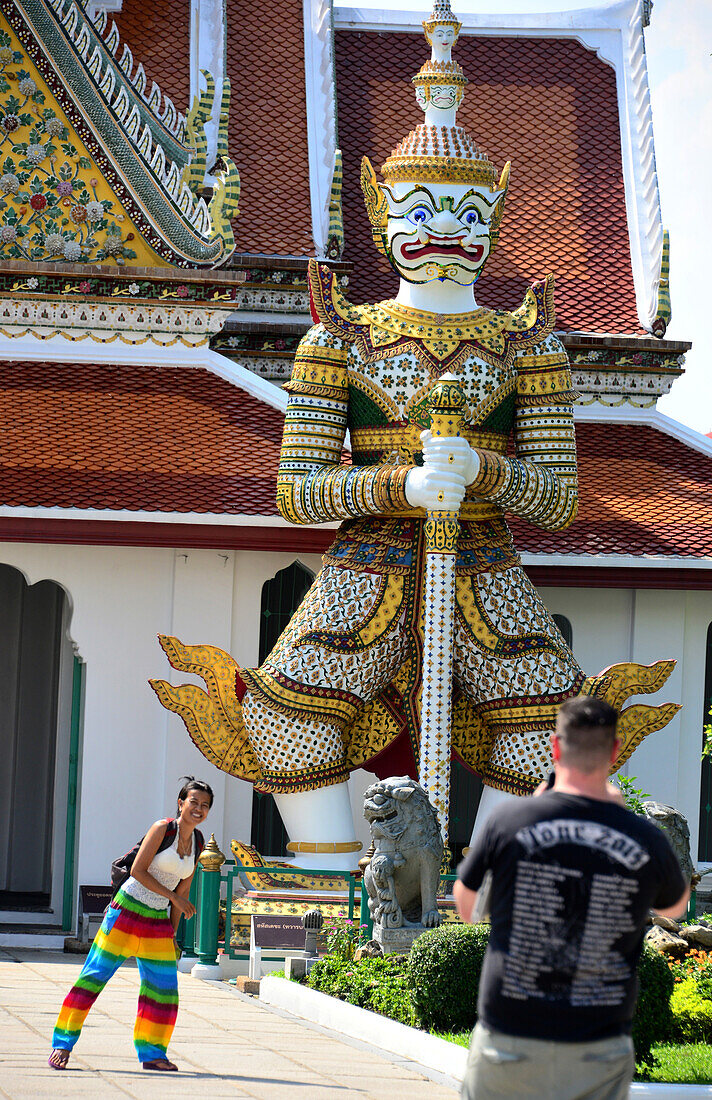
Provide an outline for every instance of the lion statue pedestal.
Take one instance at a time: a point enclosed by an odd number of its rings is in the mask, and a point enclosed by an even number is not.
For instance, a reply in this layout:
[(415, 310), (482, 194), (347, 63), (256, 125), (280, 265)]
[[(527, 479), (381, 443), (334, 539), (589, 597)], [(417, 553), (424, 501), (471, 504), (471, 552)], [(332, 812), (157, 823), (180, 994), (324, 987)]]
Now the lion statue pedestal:
[(369, 823), (374, 853), (364, 875), (370, 910), (374, 923), (373, 937), (381, 946), (384, 953), (406, 952), (421, 932), (441, 924), (436, 897), (444, 848), (436, 811), (428, 799), (422, 787), (408, 776), (389, 778), (371, 785), (364, 793), (364, 816)]

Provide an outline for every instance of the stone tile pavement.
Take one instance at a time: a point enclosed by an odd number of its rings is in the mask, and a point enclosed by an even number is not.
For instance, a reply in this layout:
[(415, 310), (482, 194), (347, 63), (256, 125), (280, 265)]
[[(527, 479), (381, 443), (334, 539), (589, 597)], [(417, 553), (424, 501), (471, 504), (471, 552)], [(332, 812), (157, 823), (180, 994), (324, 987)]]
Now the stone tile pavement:
[(138, 974), (133, 964), (125, 964), (108, 985), (90, 1013), (67, 1070), (59, 1073), (46, 1066), (52, 1030), (61, 1001), (79, 972), (84, 959), (56, 952), (0, 949), (0, 1096), (5, 1100), (42, 1100), (64, 1096), (84, 1100), (129, 1097), (139, 1100), (178, 1100), (198, 1095), (265, 1100), (292, 1097), (319, 1100), (453, 1100), (457, 1094), (451, 1082), (430, 1077), (420, 1067), (266, 1007), (224, 985), (207, 983), (179, 973), (180, 1010), (169, 1053), (182, 1072), (166, 1075), (141, 1071), (133, 1050), (132, 1033), (138, 990)]

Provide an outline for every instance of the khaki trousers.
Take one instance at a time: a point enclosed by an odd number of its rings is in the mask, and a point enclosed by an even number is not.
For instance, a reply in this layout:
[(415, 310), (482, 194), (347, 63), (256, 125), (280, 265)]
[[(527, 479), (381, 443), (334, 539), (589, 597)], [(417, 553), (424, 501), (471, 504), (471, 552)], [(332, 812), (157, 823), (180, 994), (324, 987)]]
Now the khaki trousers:
[(535, 1100), (626, 1100), (634, 1072), (634, 1052), (631, 1038), (627, 1035), (586, 1043), (569, 1043), (531, 1039), (513, 1036), (490, 1030), (478, 1023), (473, 1031), (466, 1070), (460, 1094), (463, 1100), (497, 1100), (504, 1097)]

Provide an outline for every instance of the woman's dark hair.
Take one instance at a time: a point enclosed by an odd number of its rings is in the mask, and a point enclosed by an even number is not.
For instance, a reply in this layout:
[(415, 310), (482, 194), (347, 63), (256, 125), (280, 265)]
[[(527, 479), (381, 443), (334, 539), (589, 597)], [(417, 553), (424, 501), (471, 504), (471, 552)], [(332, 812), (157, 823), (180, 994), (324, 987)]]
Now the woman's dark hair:
[(186, 781), (178, 794), (178, 801), (184, 801), (191, 790), (201, 791), (207, 794), (210, 800), (210, 807), (212, 807), (214, 799), (214, 795), (211, 787), (206, 782), (196, 779), (192, 776), (183, 776), (182, 778)]

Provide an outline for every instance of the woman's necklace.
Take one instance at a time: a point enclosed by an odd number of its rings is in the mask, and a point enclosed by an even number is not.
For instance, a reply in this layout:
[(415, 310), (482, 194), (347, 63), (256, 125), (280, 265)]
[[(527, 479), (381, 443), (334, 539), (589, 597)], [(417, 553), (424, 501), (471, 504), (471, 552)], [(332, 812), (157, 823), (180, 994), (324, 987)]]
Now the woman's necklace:
[(177, 848), (177, 852), (180, 858), (184, 858), (189, 855), (192, 849), (192, 830), (189, 835), (188, 840), (184, 841), (181, 834), (179, 825), (177, 832), (178, 839)]

